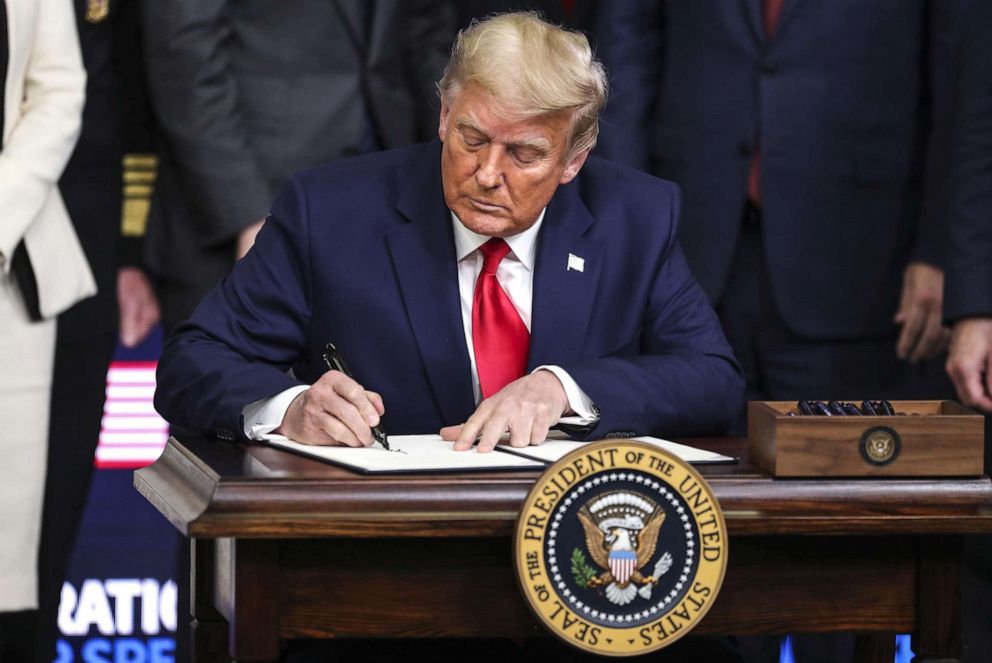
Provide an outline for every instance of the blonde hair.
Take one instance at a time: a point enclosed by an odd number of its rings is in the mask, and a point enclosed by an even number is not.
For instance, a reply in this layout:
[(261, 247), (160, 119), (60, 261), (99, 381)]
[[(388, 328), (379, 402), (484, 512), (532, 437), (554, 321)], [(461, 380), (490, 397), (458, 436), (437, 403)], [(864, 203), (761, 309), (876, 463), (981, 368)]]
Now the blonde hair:
[(443, 100), (450, 102), (470, 81), (479, 84), (491, 94), (497, 104), (524, 118), (554, 112), (573, 111), (569, 158), (595, 146), (598, 134), (598, 116), (607, 96), (607, 77), (602, 64), (595, 60), (587, 38), (582, 34), (549, 24), (533, 12), (516, 12), (496, 15), (473, 23), (459, 32), (443, 75), (436, 87)]

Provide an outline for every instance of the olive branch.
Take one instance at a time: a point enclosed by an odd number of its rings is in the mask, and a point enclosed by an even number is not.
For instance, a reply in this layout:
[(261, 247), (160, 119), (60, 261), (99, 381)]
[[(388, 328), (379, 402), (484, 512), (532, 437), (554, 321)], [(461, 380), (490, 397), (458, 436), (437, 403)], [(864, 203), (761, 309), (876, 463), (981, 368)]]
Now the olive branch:
[(573, 577), (578, 585), (584, 587), (589, 586), (590, 581), (598, 575), (595, 568), (589, 565), (588, 561), (584, 553), (578, 548), (574, 548), (571, 557), (571, 570)]

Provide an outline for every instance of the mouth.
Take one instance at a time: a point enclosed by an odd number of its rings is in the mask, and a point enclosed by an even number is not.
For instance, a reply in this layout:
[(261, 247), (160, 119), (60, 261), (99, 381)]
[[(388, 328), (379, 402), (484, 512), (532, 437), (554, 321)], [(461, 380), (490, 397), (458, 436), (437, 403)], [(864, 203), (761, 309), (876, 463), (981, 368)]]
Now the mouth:
[(468, 199), (472, 206), (481, 211), (489, 213), (498, 213), (504, 211), (504, 207), (499, 205), (483, 201), (470, 197)]

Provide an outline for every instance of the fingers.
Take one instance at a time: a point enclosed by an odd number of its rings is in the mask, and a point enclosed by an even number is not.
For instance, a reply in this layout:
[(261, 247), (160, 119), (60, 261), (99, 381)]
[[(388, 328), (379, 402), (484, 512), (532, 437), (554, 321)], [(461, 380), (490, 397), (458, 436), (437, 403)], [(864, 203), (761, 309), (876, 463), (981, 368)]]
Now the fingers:
[(316, 434), (311, 436), (311, 440), (302, 442), (309, 444), (320, 444), (341, 445), (353, 447), (370, 446), (360, 439), (348, 425), (324, 410), (316, 410), (309, 414), (310, 425)]
[(118, 271), (117, 284), (117, 296), (120, 315), (119, 332), (122, 344), (128, 347), (134, 347), (142, 342), (160, 318), (160, 309), (151, 283), (141, 270), (125, 266)]
[(947, 372), (955, 386), (959, 399), (967, 405), (992, 413), (992, 319), (974, 319), (961, 321), (956, 324), (952, 333), (951, 346), (946, 366)]
[[(457, 451), (463, 451), (471, 448), (479, 436), (484, 425), (489, 417), (489, 412), (492, 407), (492, 403), (488, 399), (483, 401), (467, 421), (459, 427), (458, 434), (453, 449)], [(485, 450), (480, 448), (480, 452)]]
[(121, 309), (120, 334), (122, 344), (130, 348), (135, 347), (145, 339), (160, 319), (160, 312), (156, 302), (154, 300), (140, 302)]
[(511, 446), (522, 447), (543, 442), (551, 426), (557, 421), (569, 404), (559, 379), (547, 371), (539, 371), (511, 383), (498, 393), (483, 401), (469, 419), (462, 426), (444, 428), (441, 432), (443, 439), (455, 439), (454, 450), (468, 450), (478, 438), (477, 450), (484, 453), (492, 451), (499, 442), (505, 439)]
[(909, 361), (914, 363), (933, 358), (946, 347), (946, 342), (949, 336), (947, 330), (943, 327), (940, 313), (931, 309), (927, 314), (921, 334), (915, 347), (910, 350)]
[[(351, 446), (357, 446), (352, 441), (365, 446), (371, 445), (373, 441), (371, 427), (375, 423), (370, 423), (367, 413), (363, 412), (351, 401), (334, 392), (328, 394), (320, 393), (320, 399), (317, 405), (322, 411), (317, 413), (316, 420), (320, 422), (323, 429), (340, 441)], [(372, 407), (375, 422), (378, 423), (378, 416)], [(371, 404), (366, 401), (367, 406), (371, 409)]]
[(121, 342), (126, 348), (133, 348), (140, 342), (139, 331), (138, 312), (133, 305), (120, 306), (119, 334)]
[(381, 395), (376, 392), (370, 391), (366, 391), (366, 396), (372, 404), (375, 410), (380, 417), (385, 414), (385, 410), (383, 401)]
[(897, 319), (903, 320), (903, 324), (896, 347), (897, 358), (904, 360), (908, 359), (919, 343), (924, 331), (926, 320), (926, 314), (923, 309), (912, 304), (907, 309), (903, 309)]
[(444, 441), (456, 441), (460, 435), (463, 425), (456, 425), (454, 426), (448, 426), (441, 429), (439, 434)]
[(902, 326), (896, 348), (896, 354), (900, 359), (916, 362), (934, 357), (941, 349), (944, 339), (944, 332), (941, 326), (944, 276), (942, 270), (932, 265), (921, 262), (912, 262), (905, 268), (899, 308), (893, 320)]
[(381, 396), (374, 392), (367, 391), (353, 379), (338, 371), (329, 371), (291, 404), (279, 431), (297, 441), (309, 444), (338, 444), (350, 446), (370, 446), (375, 441), (370, 428), (379, 424), (381, 415), (385, 412)]
[(973, 364), (962, 365), (958, 364), (953, 365), (949, 360), (947, 369), (961, 401), (967, 405), (979, 408), (987, 412), (992, 411), (992, 384), (989, 384), (989, 368), (986, 364), (984, 371), (980, 366)]
[(984, 410), (985, 412), (992, 413), (992, 354), (986, 355), (986, 364), (984, 373), (985, 379), (984, 385), (985, 390), (982, 396), (978, 401), (976, 405)]
[[(330, 413), (344, 420), (354, 422), (350, 427), (357, 433), (356, 427), (368, 429), (378, 424), (381, 418), (378, 409), (371, 399), (368, 392), (353, 379), (338, 371), (328, 371), (314, 386), (328, 387), (331, 391), (325, 395), (327, 401), (325, 408)], [(352, 416), (357, 412), (359, 419)], [(381, 396), (378, 400), (381, 407)]]
[(484, 423), (477, 447), (477, 451), (481, 453), (486, 453), (491, 452), (500, 441), (504, 433), (509, 429), (509, 422), (505, 420), (503, 416), (492, 416)]

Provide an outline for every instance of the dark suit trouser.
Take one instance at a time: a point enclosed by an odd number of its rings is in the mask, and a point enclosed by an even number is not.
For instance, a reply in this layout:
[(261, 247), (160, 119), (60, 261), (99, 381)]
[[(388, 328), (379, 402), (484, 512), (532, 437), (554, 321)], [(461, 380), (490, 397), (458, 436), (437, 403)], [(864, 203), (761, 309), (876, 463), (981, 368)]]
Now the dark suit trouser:
[(39, 551), (39, 596), (38, 661), (48, 663), (54, 659), (57, 634), (57, 614), (62, 587), (79, 528), (93, 472), (94, 455), (99, 436), (105, 396), (107, 370), (113, 354), (114, 337), (110, 334), (84, 339), (65, 340), (61, 328), (57, 339), (54, 369), (48, 457), (41, 537)]

